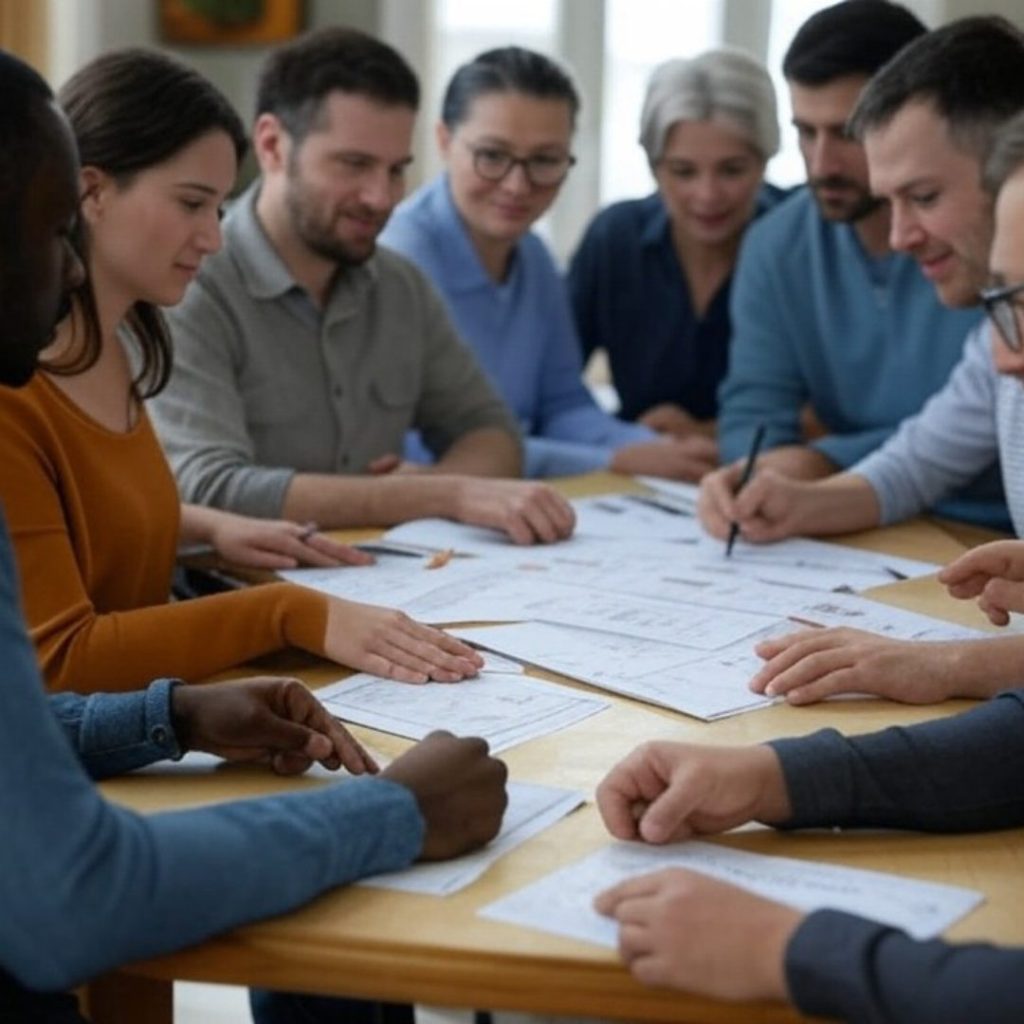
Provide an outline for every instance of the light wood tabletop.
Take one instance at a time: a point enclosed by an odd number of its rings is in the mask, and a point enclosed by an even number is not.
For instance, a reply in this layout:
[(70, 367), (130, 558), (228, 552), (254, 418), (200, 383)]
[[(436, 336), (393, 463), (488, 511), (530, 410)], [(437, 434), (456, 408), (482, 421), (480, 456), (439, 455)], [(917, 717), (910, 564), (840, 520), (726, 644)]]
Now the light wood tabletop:
[[(645, 988), (632, 981), (611, 950), (481, 918), (476, 911), (487, 903), (593, 851), (609, 841), (592, 802), (501, 859), (475, 885), (445, 898), (359, 888), (340, 889), (285, 917), (239, 929), (192, 949), (137, 964), (96, 981), (88, 995), (95, 1024), (169, 1024), (172, 979), (207, 981), (445, 1005), (638, 1020), (696, 1022), (781, 1022), (802, 1019), (785, 1005), (736, 1005)], [(613, 707), (566, 730), (513, 748), (504, 754), (513, 778), (576, 787), (590, 794), (610, 766), (644, 739), (663, 738), (718, 744), (749, 743), (831, 727), (852, 734), (962, 711), (968, 701), (918, 708), (875, 700), (843, 701), (796, 709), (781, 705), (708, 724), (603, 692)], [(816, 831), (790, 834), (749, 827), (715, 841), (744, 849), (885, 871), (980, 889), (987, 901), (948, 931), (948, 938), (1024, 945), (1024, 830), (964, 836)], [(205, 776), (130, 776), (103, 785), (107, 797), (145, 812), (325, 784), (315, 780), (281, 780), (253, 768), (228, 767)], [(921, 520), (844, 539), (847, 544), (943, 563), (966, 549), (942, 524)], [(986, 623), (972, 604), (955, 602), (931, 577), (875, 589), (872, 598), (980, 628)], [(271, 661), (272, 669), (299, 675), (314, 688), (341, 677), (344, 671), (313, 659), (291, 655)], [(565, 488), (575, 494), (624, 489), (624, 480), (601, 474)], [(393, 756), (410, 745), (404, 740), (356, 728), (354, 732), (380, 752)]]

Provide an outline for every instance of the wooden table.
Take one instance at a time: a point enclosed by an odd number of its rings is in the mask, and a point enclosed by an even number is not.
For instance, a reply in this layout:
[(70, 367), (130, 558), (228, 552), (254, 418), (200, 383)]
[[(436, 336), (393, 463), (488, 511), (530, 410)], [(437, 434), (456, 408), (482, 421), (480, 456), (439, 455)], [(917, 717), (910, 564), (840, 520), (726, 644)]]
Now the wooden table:
[[(172, 980), (180, 979), (352, 995), (431, 1004), (658, 1021), (705, 1022), (786, 1022), (801, 1019), (792, 1010), (779, 1004), (735, 1005), (641, 987), (633, 981), (608, 949), (479, 918), (477, 908), (597, 849), (608, 841), (594, 806), (588, 805), (503, 858), (479, 882), (446, 899), (358, 888), (333, 891), (291, 915), (240, 929), (185, 951), (139, 963), (97, 981), (89, 991), (95, 1024), (170, 1022)], [(513, 778), (592, 790), (609, 766), (643, 740), (656, 737), (721, 744), (756, 742), (831, 726), (850, 734), (962, 711), (968, 701), (918, 709), (880, 701), (837, 702), (799, 709), (778, 706), (709, 724), (604, 693), (614, 707), (563, 732), (530, 742), (505, 753)], [(750, 850), (880, 870), (976, 888), (987, 894), (987, 903), (949, 930), (950, 939), (1024, 944), (1024, 830), (969, 836), (833, 833), (781, 834), (757, 827), (721, 838), (722, 843)], [(208, 777), (128, 777), (103, 784), (108, 797), (144, 812), (322, 784), (312, 780), (280, 780), (252, 768), (228, 768)], [(946, 529), (930, 522), (919, 521), (848, 538), (850, 544), (941, 562), (957, 556), (965, 546)], [(872, 597), (978, 627), (984, 621), (973, 606), (953, 602), (932, 578), (877, 588)], [(340, 676), (338, 668), (291, 655), (273, 667), (300, 674), (314, 688)], [(396, 738), (356, 729), (374, 748), (393, 755), (409, 744)], [(571, 490), (623, 489), (620, 481), (602, 475)]]

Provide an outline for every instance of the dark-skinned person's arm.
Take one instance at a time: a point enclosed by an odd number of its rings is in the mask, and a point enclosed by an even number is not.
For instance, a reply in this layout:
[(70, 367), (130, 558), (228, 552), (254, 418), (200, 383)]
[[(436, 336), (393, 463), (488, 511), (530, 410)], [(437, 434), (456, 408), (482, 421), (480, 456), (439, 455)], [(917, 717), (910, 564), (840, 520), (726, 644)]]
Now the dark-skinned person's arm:
[(433, 734), (379, 775), (285, 795), (144, 817), (106, 802), (88, 778), (45, 697), (32, 646), (18, 612), (10, 545), (0, 533), (0, 807), (6, 828), (0, 884), (0, 941), (4, 969), (24, 986), (41, 991), (63, 990), (119, 964), (180, 949), (228, 928), (295, 908), (325, 890), (369, 874), (402, 868), (417, 858), (449, 857), (483, 844), (497, 833), (506, 803), (504, 764), (488, 756), (483, 741)]

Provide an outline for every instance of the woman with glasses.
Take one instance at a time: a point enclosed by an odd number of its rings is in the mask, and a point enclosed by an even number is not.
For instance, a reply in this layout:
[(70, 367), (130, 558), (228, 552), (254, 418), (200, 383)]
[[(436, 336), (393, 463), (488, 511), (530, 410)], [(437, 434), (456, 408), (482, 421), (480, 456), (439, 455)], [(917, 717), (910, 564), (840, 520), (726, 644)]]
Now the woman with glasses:
[(742, 237), (751, 220), (773, 206), (784, 193), (762, 182), (766, 163), (779, 147), (774, 90), (769, 75), (757, 61), (736, 49), (713, 49), (691, 60), (675, 59), (662, 64), (652, 73), (641, 113), (639, 137), (658, 189), (648, 197), (612, 204), (592, 221), (568, 271), (571, 299), (585, 359), (600, 349), (607, 355), (623, 418), (681, 438), (697, 433), (714, 434), (718, 386), (728, 366), (730, 332), (729, 291)]
[[(602, 468), (696, 480), (716, 462), (714, 442), (704, 437), (684, 442), (661, 438), (647, 426), (625, 423), (601, 411), (583, 384), (581, 358), (564, 284), (547, 248), (531, 228), (552, 205), (575, 161), (571, 149), (579, 98), (565, 72), (547, 57), (516, 46), (485, 52), (457, 70), (446, 91), (437, 136), (446, 171), (397, 209), (380, 240), (415, 261), (438, 288), (458, 329), (520, 421), (526, 441), (527, 471), (530, 476), (563, 475)], [(429, 458), (423, 446), (411, 441), (406, 453), (418, 462)]]

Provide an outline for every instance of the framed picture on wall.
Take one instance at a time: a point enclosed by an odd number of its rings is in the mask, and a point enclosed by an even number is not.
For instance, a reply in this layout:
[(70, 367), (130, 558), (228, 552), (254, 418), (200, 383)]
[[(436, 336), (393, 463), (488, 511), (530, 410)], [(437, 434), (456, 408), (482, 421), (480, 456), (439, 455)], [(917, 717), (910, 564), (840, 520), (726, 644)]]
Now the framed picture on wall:
[(176, 44), (222, 45), (273, 44), (289, 39), (302, 29), (304, 22), (304, 0), (157, 0), (160, 34), (163, 41)]

